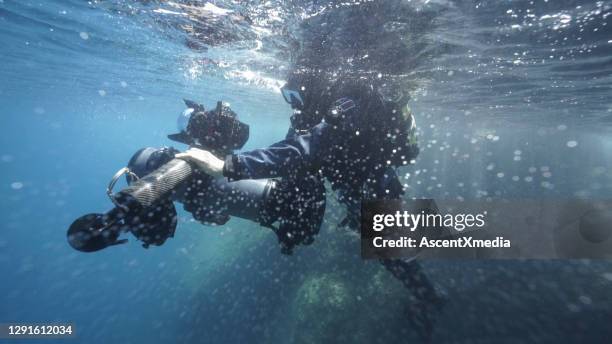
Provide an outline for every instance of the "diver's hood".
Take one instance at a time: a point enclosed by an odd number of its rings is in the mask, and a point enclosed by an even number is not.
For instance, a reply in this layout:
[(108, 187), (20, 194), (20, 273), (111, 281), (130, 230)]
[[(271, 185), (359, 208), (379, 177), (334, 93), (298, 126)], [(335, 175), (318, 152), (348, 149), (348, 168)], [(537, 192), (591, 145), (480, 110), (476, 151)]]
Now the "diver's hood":
[(305, 111), (313, 109), (321, 100), (322, 93), (326, 90), (330, 83), (328, 75), (321, 71), (304, 68), (297, 68), (289, 73), (287, 77), (287, 82), (284, 87), (300, 94), (303, 105), (298, 109)]
[(299, 92), (303, 101), (304, 105), (300, 110), (307, 112), (315, 113), (316, 111), (325, 112), (333, 102), (341, 98), (347, 97), (357, 101), (362, 99), (366, 100), (375, 95), (376, 84), (377, 80), (372, 80), (358, 76), (346, 75), (319, 70), (300, 68), (289, 73), (285, 88)]

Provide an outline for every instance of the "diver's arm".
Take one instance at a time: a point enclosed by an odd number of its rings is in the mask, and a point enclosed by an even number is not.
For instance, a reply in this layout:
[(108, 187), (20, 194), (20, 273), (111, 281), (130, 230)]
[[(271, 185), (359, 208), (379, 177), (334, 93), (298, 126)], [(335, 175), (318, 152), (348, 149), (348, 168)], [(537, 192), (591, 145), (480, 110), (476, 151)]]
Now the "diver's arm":
[(320, 149), (329, 145), (322, 141), (329, 137), (327, 131), (332, 129), (325, 123), (320, 123), (305, 134), (293, 136), (274, 144), (269, 147), (227, 156), (223, 161), (206, 150), (191, 148), (185, 152), (176, 155), (175, 157), (194, 163), (201, 171), (214, 177), (224, 176), (231, 180), (254, 179), (288, 176), (294, 174), (303, 167), (314, 167), (318, 165), (318, 160), (322, 155)]
[(312, 167), (318, 165), (318, 160), (321, 156), (321, 148), (328, 145), (322, 141), (327, 137), (326, 132), (331, 128), (325, 123), (321, 123), (302, 135), (296, 135), (274, 144), (266, 148), (249, 151), (227, 156), (225, 162), (223, 169), (223, 175), (231, 180), (249, 179), (253, 179), (288, 176), (293, 174), (302, 167)]

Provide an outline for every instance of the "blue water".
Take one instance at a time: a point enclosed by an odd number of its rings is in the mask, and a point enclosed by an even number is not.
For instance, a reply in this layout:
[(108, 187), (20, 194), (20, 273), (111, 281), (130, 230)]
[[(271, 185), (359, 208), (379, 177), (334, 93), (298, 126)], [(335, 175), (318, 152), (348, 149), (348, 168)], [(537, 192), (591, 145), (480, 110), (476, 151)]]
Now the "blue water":
[[(221, 227), (203, 227), (181, 210), (176, 236), (163, 246), (144, 250), (136, 241), (93, 254), (77, 253), (66, 244), (65, 231), (73, 220), (85, 213), (105, 211), (111, 207), (104, 191), (109, 179), (140, 147), (170, 145), (185, 149), (165, 137), (176, 130), (175, 118), (183, 109), (182, 97), (210, 106), (222, 98), (251, 126), (251, 137), (244, 149), (262, 147), (280, 140), (288, 130), (290, 110), (277, 92), (288, 66), (289, 37), (300, 37), (297, 22), (326, 8), (325, 1), (258, 2), (206, 1), (0, 1), (0, 219), (0, 322), (74, 322), (79, 343), (319, 342), (414, 341), (419, 339), (402, 316), (401, 302), (407, 298), (403, 287), (374, 262), (360, 261), (356, 236), (334, 228), (343, 211), (333, 201), (316, 243), (290, 257), (280, 255), (273, 233), (238, 218)], [(411, 105), (419, 127), (422, 152), (416, 164), (401, 170), (402, 181), (409, 187), (409, 196), (453, 199), (520, 198), (609, 198), (612, 194), (612, 37), (610, 1), (549, 1), (479, 1), (411, 1), (415, 24), (407, 29), (412, 53), (403, 55), (410, 69), (401, 72), (411, 79)], [(434, 337), (436, 342), (560, 342), (602, 342), (610, 336), (612, 265), (604, 261), (529, 262), (428, 262), (424, 264), (433, 281), (452, 297), (439, 320)], [(329, 16), (327, 25), (341, 27), (347, 18)]]

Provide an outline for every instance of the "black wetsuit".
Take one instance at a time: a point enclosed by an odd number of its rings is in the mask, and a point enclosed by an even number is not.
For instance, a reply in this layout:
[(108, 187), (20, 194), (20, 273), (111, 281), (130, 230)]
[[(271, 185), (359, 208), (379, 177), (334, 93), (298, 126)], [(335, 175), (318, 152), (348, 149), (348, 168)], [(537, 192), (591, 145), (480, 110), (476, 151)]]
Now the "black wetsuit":
[[(399, 159), (405, 163), (415, 159), (419, 151), (416, 142), (406, 142), (400, 147), (393, 148), (386, 144), (390, 132), (378, 129), (377, 124), (384, 128), (383, 116), (401, 116), (402, 109), (396, 104), (386, 103), (376, 95), (368, 94), (368, 97), (362, 97), (351, 115), (362, 119), (361, 125), (353, 126), (333, 125), (324, 121), (308, 129), (299, 129), (292, 127), (284, 140), (265, 148), (227, 156), (225, 162), (224, 175), (231, 180), (269, 178), (277, 177), (299, 179), (305, 174), (316, 175), (326, 179), (337, 194), (340, 201), (346, 206), (347, 214), (343, 224), (354, 230), (359, 230), (360, 202), (364, 199), (400, 199), (404, 192), (391, 160), (397, 161), (397, 157), (392, 157), (389, 151), (404, 147)], [(436, 296), (433, 287), (421, 270), (420, 265), (413, 259), (387, 259), (380, 262), (420, 300), (435, 300)], [(404, 120), (413, 121), (412, 115)], [(376, 120), (363, 121), (363, 117)], [(369, 123), (368, 127), (362, 124)]]

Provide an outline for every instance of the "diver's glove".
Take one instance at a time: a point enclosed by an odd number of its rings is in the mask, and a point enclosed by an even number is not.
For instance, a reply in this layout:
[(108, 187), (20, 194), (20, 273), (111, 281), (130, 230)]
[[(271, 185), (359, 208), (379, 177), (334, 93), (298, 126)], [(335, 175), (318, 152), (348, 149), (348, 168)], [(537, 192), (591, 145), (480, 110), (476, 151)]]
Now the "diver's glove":
[(223, 176), (224, 160), (218, 158), (213, 154), (209, 151), (197, 148), (192, 147), (183, 153), (176, 154), (175, 157), (186, 161), (194, 164), (199, 169), (203, 172), (213, 177), (219, 177)]
[(218, 188), (213, 187), (213, 177), (196, 170), (193, 174), (185, 190), (183, 198), (183, 206), (186, 211), (192, 214), (193, 218), (205, 225), (224, 225), (231, 217), (226, 214), (220, 203), (213, 201), (221, 199), (224, 195), (219, 192)]

